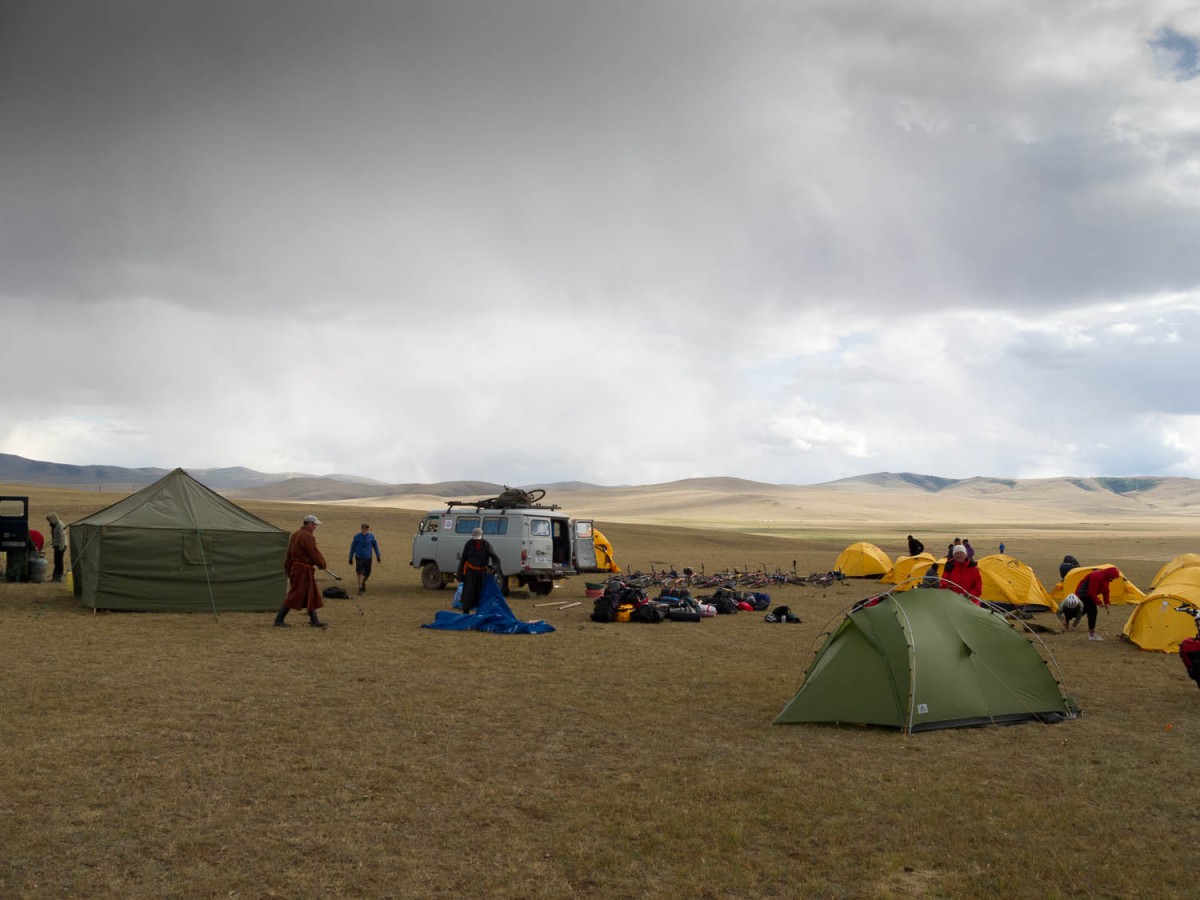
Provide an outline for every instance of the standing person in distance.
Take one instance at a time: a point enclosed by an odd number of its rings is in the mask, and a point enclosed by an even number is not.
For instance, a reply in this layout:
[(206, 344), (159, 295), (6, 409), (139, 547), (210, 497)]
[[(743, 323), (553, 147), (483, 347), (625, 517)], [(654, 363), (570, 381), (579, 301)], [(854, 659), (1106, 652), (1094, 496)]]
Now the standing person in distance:
[(908, 549), (908, 556), (914, 556), (918, 555), (924, 551), (924, 545), (921, 541), (917, 539), (911, 534), (907, 535)]
[(962, 542), (962, 546), (966, 548), (967, 555), (969, 560), (973, 560), (974, 558), (975, 552), (968, 539), (964, 538)]
[(363, 523), (360, 528), (360, 532), (355, 534), (350, 546), (348, 563), (354, 563), (358, 582), (358, 592), (360, 596), (365, 593), (367, 581), (371, 574), (373, 559), (381, 563), (381, 557), (378, 543), (375, 537), (370, 531), (369, 523)]
[(482, 530), (478, 527), (472, 530), (471, 536), (461, 552), (457, 575), (463, 586), (461, 602), (463, 614), (471, 614), (478, 606), (488, 563), (500, 564), (500, 559), (488, 542), (483, 539)]
[(324, 605), (321, 593), (317, 587), (314, 567), (323, 570), (327, 568), (325, 559), (318, 549), (314, 533), (320, 522), (316, 515), (305, 515), (301, 528), (291, 535), (284, 563), (289, 583), (289, 587), (285, 601), (278, 611), (274, 623), (275, 627), (290, 627), (285, 619), (290, 609), (307, 610), (311, 627), (325, 629), (328, 623), (320, 621), (316, 612)]
[(953, 548), (950, 559), (946, 562), (941, 576), (943, 585), (968, 598), (979, 606), (979, 596), (982, 591), (982, 577), (976, 563), (968, 558), (966, 546), (957, 543)]
[(1121, 576), (1118, 568), (1110, 566), (1093, 571), (1081, 579), (1075, 590), (1076, 596), (1082, 601), (1088, 624), (1088, 641), (1100, 641), (1104, 639), (1095, 630), (1098, 611), (1097, 601), (1101, 601), (1106, 608), (1110, 608), (1110, 583)]
[(47, 521), (50, 526), (53, 558), (52, 582), (62, 582), (64, 577), (64, 558), (67, 545), (66, 527), (56, 512), (51, 512), (47, 517)]

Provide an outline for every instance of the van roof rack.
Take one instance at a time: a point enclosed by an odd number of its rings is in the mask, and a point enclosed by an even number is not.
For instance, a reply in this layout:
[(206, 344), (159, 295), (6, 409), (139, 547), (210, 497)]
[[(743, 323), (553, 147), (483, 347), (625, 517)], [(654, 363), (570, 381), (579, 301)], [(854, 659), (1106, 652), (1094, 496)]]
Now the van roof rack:
[(469, 506), (478, 509), (497, 509), (528, 508), (553, 510), (561, 508), (556, 504), (545, 505), (538, 503), (547, 493), (544, 489), (536, 488), (527, 491), (519, 488), (511, 488), (506, 485), (498, 496), (476, 500), (464, 500), (448, 501), (447, 506), (451, 508), (457, 506)]

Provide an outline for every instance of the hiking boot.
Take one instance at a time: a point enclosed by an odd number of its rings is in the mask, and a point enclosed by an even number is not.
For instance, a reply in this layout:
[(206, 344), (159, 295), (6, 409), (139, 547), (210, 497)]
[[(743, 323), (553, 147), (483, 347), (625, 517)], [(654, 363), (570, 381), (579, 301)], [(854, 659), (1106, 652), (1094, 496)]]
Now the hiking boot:
[(322, 629), (328, 628), (328, 623), (316, 619), (312, 619), (309, 623), (311, 627)]
[(274, 627), (284, 628), (291, 627), (291, 624), (285, 621), (278, 620), (273, 623)]
[(1088, 637), (1088, 641), (1102, 641), (1103, 639), (1099, 634), (1091, 633)]
[(361, 597), (365, 592), (365, 587), (360, 587), (358, 590), (358, 593)]

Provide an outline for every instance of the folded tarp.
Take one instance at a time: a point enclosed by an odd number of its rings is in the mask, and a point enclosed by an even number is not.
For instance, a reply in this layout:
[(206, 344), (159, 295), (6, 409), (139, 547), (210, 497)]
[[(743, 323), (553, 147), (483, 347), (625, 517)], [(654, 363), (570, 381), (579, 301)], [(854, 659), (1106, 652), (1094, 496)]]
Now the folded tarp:
[(424, 628), (453, 631), (474, 630), (502, 634), (539, 634), (553, 632), (555, 628), (542, 620), (527, 622), (517, 619), (503, 597), (500, 587), (493, 578), (485, 578), (479, 605), (474, 613), (468, 615), (448, 610), (437, 611), (433, 622), (420, 626)]

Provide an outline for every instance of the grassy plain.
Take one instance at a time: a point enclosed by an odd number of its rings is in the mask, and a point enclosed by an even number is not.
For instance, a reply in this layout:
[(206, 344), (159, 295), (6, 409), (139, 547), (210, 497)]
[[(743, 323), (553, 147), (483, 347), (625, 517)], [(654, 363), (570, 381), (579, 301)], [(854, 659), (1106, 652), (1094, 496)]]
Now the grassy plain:
[[(0, 695), (0, 895), (8, 897), (452, 897), (779, 897), (1002, 896), (1073, 897), (1186, 896), (1193, 891), (1191, 844), (1200, 822), (1190, 790), (1200, 732), (1200, 694), (1175, 657), (1141, 652), (1116, 640), (1128, 608), (1101, 615), (1102, 644), (1075, 634), (1044, 637), (1084, 715), (1061, 725), (953, 730), (908, 736), (878, 729), (770, 724), (793, 693), (820, 635), (849, 603), (873, 593), (873, 582), (772, 590), (804, 619), (799, 625), (769, 625), (748, 612), (694, 624), (598, 625), (588, 621), (589, 603), (561, 611), (516, 594), (511, 602), (519, 617), (547, 619), (558, 631), (536, 637), (438, 633), (420, 628), (452, 595), (423, 590), (407, 561), (418, 512), (394, 508), (245, 502), (247, 508), (289, 530), (311, 509), (325, 521), (316, 534), (333, 570), (350, 577), (345, 552), (360, 521), (371, 521), (385, 556), (364, 598), (329, 602), (329, 630), (271, 628), (271, 615), (93, 614), (60, 585), (0, 585), (4, 691)], [(850, 540), (871, 539), (895, 555), (907, 528), (889, 521), (763, 534), (732, 519), (703, 529), (600, 521), (626, 568), (759, 566), (824, 572)], [(1163, 561), (1200, 545), (1188, 522), (1029, 526), (950, 520), (921, 527), (931, 549), (965, 533), (984, 554), (1002, 540), (1052, 587), (1062, 554), (1119, 565), (1143, 589)], [(70, 522), (117, 497), (30, 487), (35, 525), (53, 508)], [(584, 600), (583, 576), (556, 590), (553, 599)]]

